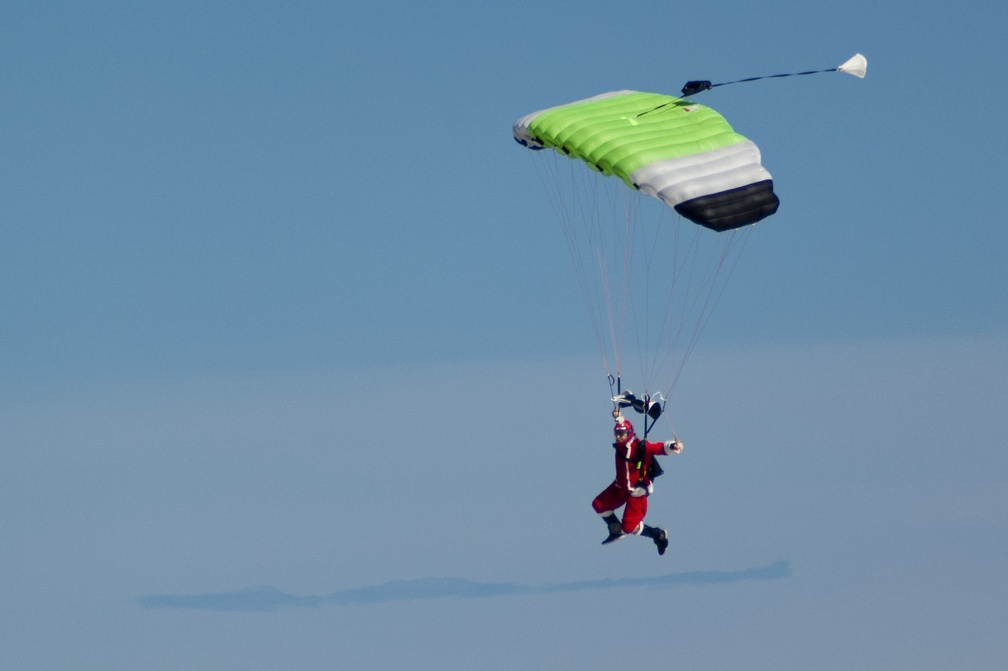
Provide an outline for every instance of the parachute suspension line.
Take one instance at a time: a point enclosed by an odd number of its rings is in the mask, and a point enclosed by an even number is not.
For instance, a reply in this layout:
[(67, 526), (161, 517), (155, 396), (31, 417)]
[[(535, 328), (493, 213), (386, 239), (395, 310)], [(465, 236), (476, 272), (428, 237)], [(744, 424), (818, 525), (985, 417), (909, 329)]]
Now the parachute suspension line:
[[(588, 245), (597, 265), (598, 292), (595, 298), (598, 302), (598, 314), (604, 309), (607, 320), (609, 337), (617, 380), (622, 376), (624, 342), (626, 330), (626, 296), (628, 285), (625, 278), (627, 265), (625, 255), (620, 253), (626, 250), (630, 234), (625, 213), (625, 196), (623, 190), (616, 187), (614, 182), (588, 172), (595, 186), (600, 186), (606, 198), (604, 203), (596, 201), (592, 210), (592, 223)], [(603, 322), (599, 317), (597, 327), (600, 332), (600, 346), (604, 346), (601, 337)], [(612, 221), (611, 230), (606, 231), (608, 221)]]
[[(586, 252), (592, 255), (597, 271), (594, 276), (596, 282), (595, 291), (586, 291), (586, 298), (595, 302), (592, 312), (600, 348), (604, 350), (603, 328), (607, 325), (617, 380), (622, 376), (624, 345), (627, 328), (627, 307), (630, 290), (629, 272), (632, 265), (628, 256), (633, 232), (634, 210), (628, 206), (627, 201), (638, 197), (632, 192), (627, 192), (615, 181), (603, 179), (590, 173), (584, 173), (594, 179), (593, 185), (601, 188), (606, 199), (603, 203), (596, 188), (592, 207), (586, 212), (592, 215), (586, 218)], [(605, 322), (601, 316), (605, 312)]]
[[(648, 387), (645, 391), (649, 394), (670, 395), (671, 389), (661, 386), (662, 380), (654, 378), (662, 371), (668, 371), (671, 361), (678, 358), (679, 342), (682, 332), (694, 316), (679, 304), (686, 304), (690, 294), (698, 250), (699, 233), (695, 232), (691, 243), (684, 250), (681, 234), (685, 227), (679, 214), (674, 221), (666, 221), (666, 212), (664, 208), (655, 226), (654, 236), (650, 244), (648, 256), (646, 301), (655, 303), (655, 308), (664, 305), (664, 311), (657, 310), (662, 319), (654, 319), (655, 326), (648, 331), (655, 340), (641, 350), (647, 358), (646, 365), (641, 361)], [(654, 268), (654, 256), (659, 249), (669, 253), (658, 258), (659, 268)], [(660, 278), (657, 285), (660, 295), (651, 290), (651, 282)], [(672, 239), (659, 241), (659, 234), (663, 231)], [(661, 300), (652, 300), (652, 296), (662, 296)], [(665, 375), (664, 382), (672, 376)], [(651, 381), (658, 382), (653, 387)], [(685, 288), (682, 281), (685, 277)]]
[[(670, 226), (666, 220), (667, 210), (663, 208), (660, 216), (656, 222), (653, 236), (651, 240), (647, 266), (648, 283), (647, 288), (647, 300), (651, 302), (651, 297), (664, 289), (663, 299), (655, 307), (664, 306), (664, 312), (657, 308), (655, 313), (661, 316), (660, 320), (656, 320), (657, 331), (654, 335), (654, 346), (648, 346), (649, 357), (647, 379), (660, 383), (655, 377), (666, 365), (671, 355), (671, 350), (666, 346), (669, 341), (669, 330), (674, 307), (675, 283), (667, 281), (668, 275), (667, 266), (671, 266), (674, 275), (678, 265), (679, 226)], [(659, 266), (656, 270), (653, 265), (656, 252), (660, 247), (660, 235), (661, 231), (671, 231), (671, 249), (664, 250), (673, 252), (670, 256), (663, 256), (658, 259)], [(654, 384), (644, 391), (648, 394), (661, 393), (660, 384)], [(656, 278), (656, 293), (651, 288), (652, 278)]]
[[(582, 198), (573, 162), (554, 152), (536, 152), (531, 158), (565, 238), (577, 281), (587, 308), (597, 343), (607, 374), (609, 370), (608, 360), (598, 325), (597, 307), (590, 299), (592, 294), (590, 278), (594, 276), (594, 271), (588, 273), (580, 247), (580, 218), (582, 214), (579, 209)], [(562, 165), (569, 169), (569, 173), (565, 174)]]
[[(612, 286), (610, 280), (611, 274), (606, 256), (605, 237), (603, 231), (603, 224), (602, 209), (597, 206), (592, 209), (594, 216), (591, 231), (590, 247), (595, 259), (598, 269), (598, 277), (600, 288), (598, 299), (604, 304), (607, 319), (609, 335), (609, 341), (612, 347), (617, 379), (622, 375), (622, 324), (616, 313), (620, 303), (614, 292), (619, 288)], [(608, 207), (610, 211), (615, 211), (616, 204), (611, 189), (604, 189), (608, 197)], [(614, 257), (613, 262), (619, 270), (618, 259)], [(603, 187), (609, 186), (603, 183)]]
[[(580, 218), (581, 231), (585, 237), (582, 241), (575, 237), (573, 246), (585, 274), (583, 285), (583, 296), (589, 311), (597, 343), (607, 375), (614, 371), (618, 377), (621, 369), (620, 354), (613, 328), (611, 287), (608, 282), (609, 273), (605, 253), (602, 222), (604, 218), (599, 189), (605, 194), (607, 185), (596, 174), (589, 172), (580, 172), (581, 177), (584, 181), (585, 191), (591, 193), (580, 200), (585, 206)], [(608, 339), (605, 331), (608, 325)], [(588, 271), (588, 263), (593, 267)]]
[[(667, 310), (663, 324), (663, 328), (668, 330), (669, 345), (665, 350), (665, 357), (662, 363), (662, 367), (667, 367), (669, 361), (674, 353), (679, 351), (679, 342), (687, 320), (688, 312), (677, 304), (677, 296), (684, 305), (692, 282), (690, 282), (691, 274), (686, 273), (687, 283), (686, 291), (687, 295), (683, 297), (683, 291), (680, 287), (686, 265), (683, 261), (688, 258), (694, 260), (689, 264), (694, 266), (699, 246), (699, 231), (695, 230), (692, 242), (683, 250), (682, 234), (684, 230), (684, 225), (681, 216), (677, 215), (673, 227), (674, 231), (673, 242), (673, 266), (670, 271), (671, 276), (668, 285)], [(665, 394), (670, 397), (673, 389), (668, 383), (670, 376), (666, 379)], [(678, 323), (674, 323), (676, 314), (680, 315)]]
[[(643, 380), (645, 396), (650, 394), (658, 360), (659, 345), (663, 340), (662, 334), (664, 329), (655, 334), (649, 326), (652, 322), (652, 281), (656, 251), (659, 247), (660, 233), (663, 227), (663, 219), (665, 215), (665, 209), (661, 207), (658, 219), (653, 225), (653, 232), (647, 231), (642, 217), (638, 222), (640, 233), (633, 236), (641, 241), (642, 269), (636, 278), (628, 276), (628, 282), (640, 282), (643, 286), (643, 291), (628, 292), (628, 301), (632, 306), (636, 315), (638, 308), (643, 315), (634, 317), (634, 324), (640, 324), (643, 328), (636, 329), (638, 358)], [(632, 300), (632, 296), (640, 296), (640, 301)], [(631, 247), (630, 237), (626, 246)]]
[[(599, 205), (599, 180), (595, 179), (595, 174), (580, 172), (585, 193), (579, 201), (584, 204), (583, 209), (574, 225), (581, 227), (574, 231), (572, 248), (579, 258), (579, 262), (585, 274), (583, 285), (583, 296), (589, 311), (597, 343), (607, 374), (611, 371), (604, 333), (602, 314), (609, 314), (607, 304), (607, 290), (598, 278), (604, 278), (604, 259), (600, 258), (597, 252), (600, 226), (598, 213)], [(577, 180), (572, 165), (572, 182)], [(584, 237), (583, 242), (578, 238), (578, 233), (583, 233)], [(588, 263), (593, 266), (595, 270), (588, 271)], [(581, 249), (582, 243), (586, 249)]]
[(614, 339), (614, 343), (619, 352), (619, 372), (622, 372), (624, 346), (628, 328), (628, 318), (632, 294), (633, 242), (635, 229), (639, 224), (638, 211), (639, 195), (633, 192), (627, 192), (621, 190), (619, 202), (613, 202), (613, 252), (620, 252), (621, 274), (621, 293), (618, 301), (619, 309), (616, 315), (616, 325), (619, 331), (618, 341)]
[[(704, 304), (687, 345), (678, 365), (670, 377), (667, 387), (669, 396), (677, 384), (685, 365), (724, 292), (746, 245), (752, 226), (742, 229), (738, 229), (725, 233), (717, 234), (721, 236), (727, 236), (724, 243), (721, 247), (713, 277), (709, 283), (704, 300)], [(722, 272), (730, 257), (732, 257), (725, 276), (721, 278)]]
[[(689, 224), (677, 213), (670, 221), (668, 209), (660, 208), (658, 217), (636, 216), (627, 209), (627, 238), (624, 244), (627, 294), (624, 309), (630, 312), (625, 326), (632, 331), (644, 395), (667, 402), (724, 288), (718, 286), (722, 269), (730, 255), (732, 242), (738, 232), (717, 233)], [(649, 202), (639, 197), (633, 202), (639, 205)], [(687, 231), (692, 231), (692, 236), (684, 237)]]
[[(667, 317), (671, 342), (666, 351), (666, 361), (675, 353), (679, 364), (678, 368), (682, 370), (699, 335), (698, 326), (702, 319), (706, 308), (700, 301), (705, 287), (709, 291), (717, 281), (718, 270), (720, 266), (710, 255), (706, 255), (707, 266), (698, 271), (701, 245), (705, 231), (694, 229), (692, 239), (679, 256), (671, 290), (676, 293), (669, 300), (674, 302), (678, 296), (679, 301), (674, 310), (670, 307)], [(670, 371), (665, 388), (666, 394), (671, 395), (674, 386), (671, 381), (678, 379), (676, 372)], [(677, 324), (671, 322), (676, 313), (680, 316)], [(692, 332), (686, 333), (689, 325), (692, 325)], [(682, 222), (680, 217), (678, 228), (681, 228)]]
[[(536, 152), (532, 160), (562, 230), (601, 357), (606, 375), (615, 372), (618, 377), (622, 369), (623, 334), (626, 328), (620, 310), (625, 311), (626, 280), (619, 286), (611, 286), (610, 278), (616, 280), (622, 258), (618, 252), (626, 249), (629, 233), (622, 224), (625, 217), (616, 215), (618, 197), (615, 193), (624, 191), (617, 182), (605, 179), (598, 173), (583, 170), (580, 165), (557, 152)], [(610, 261), (606, 241), (607, 215), (612, 217), (614, 229), (614, 252)], [(607, 204), (612, 214), (606, 213)]]

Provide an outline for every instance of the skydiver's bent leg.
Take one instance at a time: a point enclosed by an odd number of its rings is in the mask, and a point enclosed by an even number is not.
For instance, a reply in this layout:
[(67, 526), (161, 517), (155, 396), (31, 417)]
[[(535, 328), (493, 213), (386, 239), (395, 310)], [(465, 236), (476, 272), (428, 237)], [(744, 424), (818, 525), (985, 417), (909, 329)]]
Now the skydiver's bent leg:
[(626, 505), (623, 516), (622, 525), (623, 532), (627, 534), (641, 534), (643, 527), (643, 520), (647, 512), (647, 497), (631, 497), (626, 500)]
[(626, 500), (626, 494), (619, 488), (614, 483), (596, 497), (592, 503), (593, 510), (601, 517), (608, 527), (609, 535), (602, 544), (609, 544), (625, 536), (621, 523), (614, 511), (624, 504)]
[(597, 514), (603, 517), (613, 513), (617, 509), (625, 504), (627, 500), (626, 493), (613, 483), (600, 493), (595, 498), (592, 502), (592, 507)]

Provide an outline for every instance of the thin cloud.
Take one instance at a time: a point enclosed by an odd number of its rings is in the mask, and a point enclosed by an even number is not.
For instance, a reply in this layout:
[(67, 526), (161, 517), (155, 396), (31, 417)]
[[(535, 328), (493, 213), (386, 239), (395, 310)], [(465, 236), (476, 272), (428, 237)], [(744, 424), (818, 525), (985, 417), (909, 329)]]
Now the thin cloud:
[(330, 605), (344, 606), (443, 598), (482, 598), (590, 591), (644, 586), (663, 588), (710, 585), (759, 580), (776, 580), (790, 577), (790, 562), (781, 560), (766, 566), (735, 571), (701, 571), (672, 573), (658, 576), (593, 580), (528, 585), (504, 582), (486, 583), (457, 578), (433, 578), (395, 581), (321, 595), (297, 596), (268, 586), (252, 587), (236, 591), (185, 595), (152, 595), (139, 597), (135, 600), (146, 609), (191, 609), (213, 611), (272, 611), (284, 607), (314, 608)]

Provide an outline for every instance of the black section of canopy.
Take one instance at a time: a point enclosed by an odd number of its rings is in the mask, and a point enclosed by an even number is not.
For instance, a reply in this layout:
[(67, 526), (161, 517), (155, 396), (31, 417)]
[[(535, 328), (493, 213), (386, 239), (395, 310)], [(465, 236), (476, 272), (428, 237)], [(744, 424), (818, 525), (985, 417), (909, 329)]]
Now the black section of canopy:
[(767, 180), (689, 200), (675, 206), (675, 210), (684, 217), (695, 223), (719, 232), (730, 230), (755, 223), (775, 213), (779, 206), (779, 200), (773, 190), (772, 180)]

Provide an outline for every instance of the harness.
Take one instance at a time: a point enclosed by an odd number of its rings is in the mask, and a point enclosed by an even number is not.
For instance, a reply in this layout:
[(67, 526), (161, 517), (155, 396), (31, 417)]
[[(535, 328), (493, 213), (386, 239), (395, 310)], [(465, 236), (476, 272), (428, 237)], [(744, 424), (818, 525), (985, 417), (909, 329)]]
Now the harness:
[[(646, 442), (635, 437), (636, 445), (635, 453), (628, 458), (620, 456), (621, 459), (633, 465), (636, 470), (640, 473), (647, 456)], [(656, 478), (662, 475), (664, 471), (656, 459), (652, 457), (646, 471), (642, 474), (652, 481)], [(620, 447), (617, 443), (613, 443), (613, 448), (618, 452)]]

